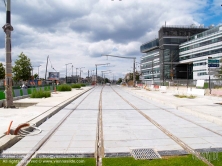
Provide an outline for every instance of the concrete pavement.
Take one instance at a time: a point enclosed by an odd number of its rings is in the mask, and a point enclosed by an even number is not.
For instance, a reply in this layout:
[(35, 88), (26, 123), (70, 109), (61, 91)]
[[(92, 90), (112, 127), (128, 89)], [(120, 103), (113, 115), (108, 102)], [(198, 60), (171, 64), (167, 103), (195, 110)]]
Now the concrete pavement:
[[(140, 110), (159, 124), (167, 131), (178, 138), (181, 141), (193, 149), (200, 151), (211, 150), (222, 151), (222, 126), (208, 120), (195, 116), (191, 113), (175, 109), (176, 108), (173, 104), (183, 105), (186, 109), (186, 106), (197, 109), (196, 105), (200, 104), (208, 106), (212, 110), (211, 115), (207, 114), (204, 116), (219, 118), (221, 105), (216, 111), (207, 105), (213, 105), (215, 101), (218, 102), (221, 98), (204, 98), (204, 103), (202, 103), (202, 98), (196, 101), (199, 97), (195, 99), (182, 99), (174, 97), (173, 94), (168, 93), (154, 92), (142, 90), (136, 90), (133, 88), (124, 88), (113, 86), (114, 90)], [(24, 154), (30, 151), (67, 113), (71, 111), (89, 94), (89, 95), (66, 120), (51, 137), (40, 149), (37, 153), (37, 157), (49, 157), (49, 155), (60, 157), (64, 156), (69, 157), (93, 157), (96, 149), (96, 135), (97, 121), (99, 97), (101, 87), (98, 87), (91, 91), (92, 93), (88, 92), (78, 98), (63, 109), (40, 126), (43, 131), (40, 135), (26, 137), (20, 141), (11, 148), (4, 152), (4, 154)], [(105, 156), (129, 156), (132, 149), (143, 148), (153, 148), (162, 155), (186, 154), (183, 148), (170, 136), (165, 133), (157, 127), (114, 92), (111, 87), (105, 86), (102, 95), (102, 111), (104, 151)], [(151, 96), (156, 101), (150, 100)], [(201, 110), (197, 110), (202, 113)]]
[(195, 116), (198, 117), (202, 118), (222, 126), (222, 105), (216, 104), (218, 103), (222, 103), (222, 97), (210, 96), (198, 96), (197, 95), (195, 99), (182, 98), (178, 98), (173, 95), (178, 94), (184, 94), (185, 90), (181, 89), (179, 92), (174, 89), (170, 89), (165, 91), (158, 91), (154, 90), (150, 91), (143, 89), (135, 90), (135, 88), (122, 88), (136, 94), (140, 95), (140, 96), (163, 104), (166, 106), (170, 106), (179, 110), (186, 112)]
[(0, 119), (1, 123), (0, 128), (0, 145), (1, 149), (8, 145), (10, 141), (15, 142), (18, 140), (15, 136), (11, 135), (5, 135), (5, 133), (8, 129), (8, 128), (10, 121), (13, 121), (11, 128), (13, 130), (20, 124), (26, 123), (35, 124), (40, 124), (42, 123), (48, 118), (59, 111), (59, 110), (78, 97), (93, 87), (83, 87), (83, 89), (81, 90), (76, 90), (74, 89), (70, 92), (58, 92), (54, 93), (53, 91), (51, 98), (33, 99), (31, 98), (21, 99), (13, 102), (15, 103), (22, 106), (32, 103), (33, 105), (28, 107), (24, 107), (13, 109), (8, 109), (0, 108)]

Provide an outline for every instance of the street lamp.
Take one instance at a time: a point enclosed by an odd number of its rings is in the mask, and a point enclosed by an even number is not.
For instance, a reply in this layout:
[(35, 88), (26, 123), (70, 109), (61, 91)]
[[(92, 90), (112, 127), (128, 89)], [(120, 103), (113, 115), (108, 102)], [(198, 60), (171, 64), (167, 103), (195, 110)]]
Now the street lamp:
[(80, 69), (80, 82), (81, 80), (81, 74), (82, 70), (81, 69), (86, 67), (82, 67), (78, 69)]
[(135, 87), (135, 63), (136, 57), (127, 57), (112, 55), (101, 55), (103, 56), (107, 56), (108, 58), (108, 56), (120, 58), (131, 59), (133, 59), (133, 87)]
[(67, 82), (67, 65), (68, 65), (73, 63), (64, 64), (66, 65), (66, 84)]
[(78, 79), (77, 74), (77, 70), (80, 68), (76, 68), (76, 84), (78, 81), (77, 77)]
[(39, 67), (42, 65), (39, 65), (38, 68), (38, 78), (40, 78), (39, 73)]
[(103, 73), (110, 72), (111, 72), (111, 70), (107, 70), (105, 71), (101, 71), (102, 75), (102, 81), (103, 79), (103, 75), (104, 77)]
[(107, 63), (105, 64), (95, 64), (96, 68), (96, 85), (97, 83), (97, 66), (101, 66), (110, 64), (111, 63)]

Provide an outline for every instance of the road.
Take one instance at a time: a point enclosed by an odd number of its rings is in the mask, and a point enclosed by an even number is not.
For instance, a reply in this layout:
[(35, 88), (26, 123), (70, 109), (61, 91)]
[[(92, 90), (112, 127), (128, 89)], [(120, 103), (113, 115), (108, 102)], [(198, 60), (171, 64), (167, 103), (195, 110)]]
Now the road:
[(222, 151), (222, 127), (216, 124), (175, 109), (150, 100), (139, 95), (131, 93), (129, 90), (116, 86), (97, 86), (77, 99), (38, 127), (43, 130), (40, 134), (32, 136), (27, 136), (9, 149), (4, 152), (3, 155), (25, 157), (29, 151), (35, 151), (34, 156), (42, 158), (51, 156), (56, 157), (96, 157), (98, 160), (103, 157), (118, 156), (130, 156), (133, 149), (137, 149), (146, 148), (153, 149), (161, 155), (159, 156), (193, 153), (204, 151)]

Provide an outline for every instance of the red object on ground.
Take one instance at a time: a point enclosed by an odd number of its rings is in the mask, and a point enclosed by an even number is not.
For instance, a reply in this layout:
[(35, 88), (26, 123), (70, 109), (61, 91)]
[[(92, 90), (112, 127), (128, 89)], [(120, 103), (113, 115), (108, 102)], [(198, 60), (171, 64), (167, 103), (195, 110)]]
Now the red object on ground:
[(12, 123), (14, 122), (12, 121), (11, 120), (9, 127), (8, 126), (8, 130), (6, 134), (7, 135), (9, 135)]

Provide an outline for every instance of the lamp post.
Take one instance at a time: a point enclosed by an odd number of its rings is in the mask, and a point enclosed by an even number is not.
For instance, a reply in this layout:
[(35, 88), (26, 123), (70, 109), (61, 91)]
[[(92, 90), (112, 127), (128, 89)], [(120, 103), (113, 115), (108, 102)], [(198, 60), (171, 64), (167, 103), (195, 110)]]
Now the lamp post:
[(78, 68), (76, 68), (76, 84), (78, 81), (77, 72)]
[(38, 68), (38, 78), (40, 78), (39, 73), (39, 67), (42, 65), (39, 65)]
[(73, 82), (73, 64), (72, 66), (72, 84)]
[(68, 65), (73, 63), (64, 64), (66, 65), (66, 84), (67, 82), (67, 65)]
[(102, 75), (102, 79), (103, 79), (103, 75), (104, 77), (103, 73), (108, 72), (112, 71), (111, 70), (107, 70), (105, 71), (101, 71)]
[(120, 58), (131, 59), (133, 59), (133, 87), (135, 87), (135, 63), (136, 57), (127, 57), (112, 55), (101, 55), (103, 56), (107, 56), (108, 58), (108, 56)]
[(11, 31), (13, 31), (13, 27), (11, 25), (11, 1), (9, 0), (7, 0), (6, 9), (6, 24), (2, 27), (6, 35), (5, 38), (5, 42), (6, 60), (6, 66), (5, 75), (5, 79), (6, 87), (5, 85), (6, 94), (5, 92), (6, 98), (6, 108), (14, 108), (13, 104), (12, 87), (12, 73), (11, 56)]
[(97, 66), (101, 66), (110, 64), (111, 63), (107, 63), (105, 64), (95, 64), (96, 68), (96, 85), (97, 83)]
[(82, 70), (81, 69), (86, 67), (82, 67), (78, 69), (80, 69), (80, 80), (78, 81), (81, 81), (81, 74)]

